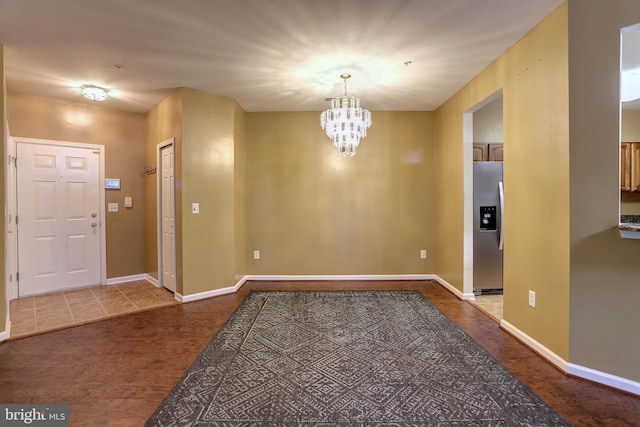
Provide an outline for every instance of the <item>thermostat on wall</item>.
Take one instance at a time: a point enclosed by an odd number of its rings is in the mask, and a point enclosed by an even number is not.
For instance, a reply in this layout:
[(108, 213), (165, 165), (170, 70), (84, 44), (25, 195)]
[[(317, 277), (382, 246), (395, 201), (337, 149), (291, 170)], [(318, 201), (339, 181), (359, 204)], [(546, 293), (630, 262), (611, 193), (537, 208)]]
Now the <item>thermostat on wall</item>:
[(108, 189), (120, 189), (120, 179), (111, 178), (107, 178), (106, 180), (105, 178), (105, 188)]

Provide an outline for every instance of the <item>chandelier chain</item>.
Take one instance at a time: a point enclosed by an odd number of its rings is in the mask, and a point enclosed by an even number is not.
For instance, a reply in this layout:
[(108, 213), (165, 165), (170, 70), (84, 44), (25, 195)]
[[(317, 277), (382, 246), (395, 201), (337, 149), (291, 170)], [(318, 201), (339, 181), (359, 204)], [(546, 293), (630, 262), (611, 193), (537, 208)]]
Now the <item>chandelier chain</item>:
[(344, 96), (347, 97), (348, 97), (347, 85), (347, 81), (351, 76), (351, 75), (347, 73), (343, 73), (340, 77), (343, 79), (344, 87)]

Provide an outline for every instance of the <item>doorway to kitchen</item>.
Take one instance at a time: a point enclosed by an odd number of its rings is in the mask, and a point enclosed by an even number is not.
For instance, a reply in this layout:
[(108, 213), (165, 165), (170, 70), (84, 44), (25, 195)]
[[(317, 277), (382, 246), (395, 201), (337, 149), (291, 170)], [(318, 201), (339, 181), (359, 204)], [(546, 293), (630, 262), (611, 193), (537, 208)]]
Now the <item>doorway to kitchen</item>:
[(464, 114), (464, 180), (465, 190), (464, 229), (464, 250), (465, 258), (464, 293), (472, 303), (498, 322), (502, 319), (503, 295), (503, 260), (504, 236), (503, 232), (504, 190), (503, 167), (504, 161), (503, 104), (502, 91), (498, 91), (474, 107)]

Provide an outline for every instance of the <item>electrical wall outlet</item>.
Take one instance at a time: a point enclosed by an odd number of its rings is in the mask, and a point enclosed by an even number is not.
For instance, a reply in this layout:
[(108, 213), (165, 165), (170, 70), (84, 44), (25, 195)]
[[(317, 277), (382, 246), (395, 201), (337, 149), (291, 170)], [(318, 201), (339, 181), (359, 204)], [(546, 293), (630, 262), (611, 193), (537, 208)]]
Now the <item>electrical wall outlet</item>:
[(536, 307), (536, 292), (529, 290), (529, 305), (534, 308)]
[(119, 207), (118, 203), (108, 203), (108, 212), (118, 212), (119, 208)]
[(258, 250), (254, 250), (253, 256), (256, 260), (260, 259), (260, 251)]
[(424, 250), (420, 250), (420, 258), (422, 259), (426, 259), (427, 257), (427, 251), (423, 249)]

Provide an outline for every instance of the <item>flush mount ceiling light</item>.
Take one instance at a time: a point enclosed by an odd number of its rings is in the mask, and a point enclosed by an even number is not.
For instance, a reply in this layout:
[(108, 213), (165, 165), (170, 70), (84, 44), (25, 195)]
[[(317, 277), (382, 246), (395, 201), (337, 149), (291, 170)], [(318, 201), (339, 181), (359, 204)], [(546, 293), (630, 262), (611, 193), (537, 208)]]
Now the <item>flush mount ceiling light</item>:
[(371, 114), (368, 110), (360, 108), (360, 99), (348, 95), (347, 88), (347, 80), (352, 76), (349, 74), (343, 74), (339, 77), (344, 80), (344, 96), (333, 98), (331, 100), (331, 108), (321, 113), (321, 126), (332, 141), (334, 146), (338, 148), (339, 155), (343, 157), (350, 157), (354, 156), (361, 139), (366, 136), (366, 130), (372, 125)]
[(91, 100), (99, 102), (103, 101), (107, 99), (109, 90), (104, 88), (99, 87), (94, 85), (83, 85), (81, 88), (81, 92), (84, 97)]

